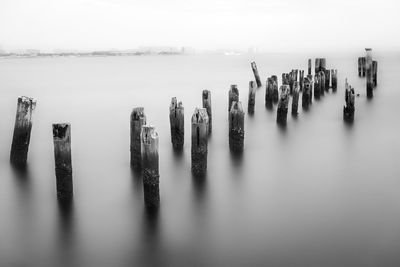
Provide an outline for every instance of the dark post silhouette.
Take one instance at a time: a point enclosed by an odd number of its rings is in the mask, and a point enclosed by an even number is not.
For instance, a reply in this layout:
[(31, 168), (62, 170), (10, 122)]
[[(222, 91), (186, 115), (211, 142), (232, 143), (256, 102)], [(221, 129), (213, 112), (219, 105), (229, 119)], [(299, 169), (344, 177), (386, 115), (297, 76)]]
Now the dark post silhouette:
[(366, 71), (366, 89), (368, 99), (373, 97), (373, 82), (372, 59), (372, 49), (370, 48), (366, 48)]
[(254, 74), (257, 85), (257, 87), (261, 87), (262, 86), (261, 82), (257, 68), (256, 64), (253, 60), (253, 62), (251, 62), (251, 66), (253, 73)]
[(142, 130), (141, 137), (143, 150), (142, 153), (143, 179), (144, 198), (145, 206), (148, 208), (158, 208), (160, 203), (159, 186), (159, 166), (158, 143), (158, 135), (155, 131), (154, 127), (149, 125), (143, 125)]
[(248, 104), (248, 113), (250, 114), (254, 114), (254, 110), (256, 94), (256, 85), (254, 81), (250, 81), (249, 83), (249, 87)]
[(71, 125), (67, 123), (52, 124), (54, 148), (55, 164), (56, 184), (57, 196), (63, 199), (72, 197), (73, 193), (72, 169), (71, 152)]
[(289, 101), (290, 89), (288, 85), (282, 85), (280, 88), (280, 98), (278, 103), (277, 112), (277, 123), (283, 125), (285, 125), (287, 120), (288, 106)]
[(319, 73), (320, 77), (320, 95), (322, 95), (323, 96), (325, 92), (325, 71), (321, 70)]
[(308, 59), (308, 75), (312, 75), (312, 60), (310, 59)]
[(244, 114), (241, 103), (240, 101), (236, 101), (232, 103), (232, 105), (231, 109), (229, 113), (229, 146), (231, 151), (234, 152), (242, 152), (244, 147)]
[(272, 75), (271, 77), (272, 81), (272, 99), (273, 103), (278, 103), (279, 98), (278, 83), (278, 79), (276, 75)]
[(335, 69), (336, 70), (331, 70), (331, 75), (332, 77), (331, 76), (332, 89), (334, 93), (337, 89), (337, 70)]
[(231, 107), (233, 101), (239, 101), (239, 92), (237, 86), (238, 85), (231, 85), (229, 92), (228, 107), (228, 111), (230, 111)]
[(36, 101), (35, 99), (23, 96), (18, 97), (16, 116), (13, 137), (10, 155), (10, 161), (13, 166), (22, 168), (26, 166), (28, 151), (30, 140), (32, 125), (32, 115), (34, 110), (36, 106)]
[(319, 72), (317, 72), (314, 77), (314, 97), (315, 99), (319, 99), (320, 98), (321, 84), (321, 77)]
[(377, 61), (373, 61), (372, 67), (373, 71), (373, 84), (375, 88), (377, 85), (377, 73), (378, 65)]
[(208, 134), (210, 135), (212, 131), (212, 117), (211, 100), (211, 92), (208, 90), (203, 90), (202, 94), (202, 98), (203, 108), (205, 108), (207, 112), (208, 118)]
[(170, 119), (171, 141), (175, 150), (182, 150), (184, 145), (184, 108), (181, 101), (179, 104), (175, 96), (171, 99), (169, 119), (170, 117)]
[(265, 101), (265, 105), (268, 107), (272, 107), (273, 99), (273, 81), (271, 77), (267, 78), (266, 86)]
[(355, 106), (355, 96), (354, 89), (350, 86), (348, 84), (346, 78), (345, 91), (345, 105), (343, 108), (343, 119), (347, 122), (353, 122), (354, 118)]
[(328, 68), (326, 71), (325, 69), (325, 90), (329, 91), (329, 89), (331, 84), (330, 80), (331, 82), (331, 72)]
[(302, 96), (302, 107), (305, 109), (307, 109), (311, 103), (312, 95), (312, 86), (310, 76), (309, 78), (310, 74), (307, 78), (306, 76), (304, 79), (304, 86)]
[(358, 76), (361, 77), (362, 75), (362, 68), (363, 70), (362, 64), (363, 62), (362, 57), (358, 57)]
[(315, 61), (315, 73), (314, 71), (315, 75), (320, 71), (320, 67), (321, 61), (320, 63), (320, 58), (316, 58)]
[(300, 91), (303, 91), (304, 81), (304, 70), (300, 70), (299, 75), (299, 81)]
[(131, 156), (130, 158), (131, 166), (136, 170), (141, 170), (142, 165), (141, 144), (141, 138), (142, 126), (146, 124), (146, 117), (144, 113), (144, 107), (137, 107), (132, 110), (130, 118), (130, 152)]
[(196, 108), (192, 117), (191, 122), (191, 134), (192, 138), (191, 149), (191, 167), (192, 173), (196, 176), (201, 176), (205, 174), (207, 169), (208, 140), (207, 135), (207, 122), (208, 120), (206, 111), (200, 111), (203, 109)]
[(299, 82), (296, 81), (294, 84), (294, 86), (292, 98), (292, 105), (291, 112), (292, 110), (292, 115), (297, 115), (298, 113), (298, 109), (299, 95), (300, 89)]

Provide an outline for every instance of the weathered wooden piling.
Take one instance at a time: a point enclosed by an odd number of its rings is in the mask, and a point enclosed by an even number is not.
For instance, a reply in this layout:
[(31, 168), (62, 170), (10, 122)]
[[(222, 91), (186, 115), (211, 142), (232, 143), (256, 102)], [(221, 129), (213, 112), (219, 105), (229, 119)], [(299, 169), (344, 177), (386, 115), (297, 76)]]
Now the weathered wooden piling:
[(337, 89), (337, 72), (336, 68), (334, 71), (332, 68), (331, 73), (331, 79), (332, 89), (334, 93)]
[(280, 88), (280, 98), (278, 103), (277, 112), (277, 123), (283, 125), (285, 125), (287, 121), (288, 106), (289, 102), (290, 89), (288, 85), (282, 85)]
[(144, 198), (145, 206), (151, 209), (158, 208), (160, 203), (159, 184), (159, 163), (158, 144), (159, 140), (158, 135), (153, 126), (147, 125), (143, 125), (142, 128), (141, 138), (142, 142), (142, 157), (143, 179), (143, 184)]
[(282, 73), (282, 85), (288, 85), (290, 84), (290, 80), (289, 75), (288, 73)]
[(320, 72), (317, 72), (314, 77), (314, 97), (315, 99), (319, 99), (320, 98), (321, 88), (321, 79)]
[(207, 116), (207, 112), (202, 112), (200, 108), (196, 108), (192, 117), (191, 122), (192, 127), (191, 128), (192, 141), (191, 146), (191, 167), (192, 173), (196, 176), (201, 176), (205, 174), (207, 169), (207, 158), (208, 148), (207, 127), (207, 123), (208, 119)]
[(249, 87), (248, 104), (248, 113), (250, 114), (254, 114), (254, 110), (256, 94), (256, 85), (254, 81), (250, 81), (249, 83)]
[(361, 59), (362, 75), (360, 76), (365, 77), (366, 75), (366, 57), (362, 57)]
[(265, 101), (265, 105), (268, 107), (272, 107), (273, 99), (273, 81), (271, 77), (267, 78), (266, 86)]
[(315, 68), (314, 66), (315, 70), (314, 71), (315, 75), (320, 71), (320, 67), (321, 61), (320, 63), (320, 58), (315, 58)]
[(17, 167), (22, 168), (26, 166), (28, 151), (29, 146), (32, 126), (32, 115), (34, 110), (36, 106), (36, 101), (35, 99), (23, 96), (18, 97), (16, 116), (12, 144), (10, 154), (10, 161), (13, 166)]
[(373, 75), (373, 84), (375, 88), (377, 85), (377, 73), (378, 65), (377, 61), (373, 61), (372, 65)]
[(326, 68), (326, 58), (320, 58), (320, 66), (319, 71), (321, 71), (325, 72)]
[(304, 81), (304, 70), (300, 70), (299, 75), (299, 81), (300, 91), (303, 91)]
[(311, 103), (312, 99), (312, 84), (311, 75), (308, 75), (308, 76), (304, 78), (304, 86), (302, 94), (302, 107), (305, 109), (307, 109)]
[(298, 107), (299, 97), (300, 87), (299, 82), (296, 81), (294, 84), (294, 87), (292, 97), (292, 107), (291, 109), (292, 115), (297, 115), (298, 113)]
[(321, 70), (319, 73), (320, 75), (320, 95), (322, 95), (323, 96), (325, 92), (325, 72)]
[(367, 96), (368, 98), (372, 98), (373, 96), (373, 89), (374, 87), (373, 80), (372, 59), (372, 50), (373, 49), (369, 48), (364, 49), (366, 50), (366, 86)]
[(276, 75), (272, 75), (271, 77), (272, 81), (272, 99), (273, 103), (278, 103), (279, 98), (278, 83), (278, 79)]
[(171, 140), (174, 149), (177, 150), (182, 150), (184, 145), (184, 108), (182, 102), (178, 102), (176, 98), (177, 97), (173, 97), (171, 101), (170, 108), (169, 107), (170, 112), (169, 116), (170, 120)]
[(229, 146), (231, 151), (235, 153), (239, 153), (243, 151), (244, 145), (244, 114), (241, 103), (240, 101), (236, 101), (232, 103), (232, 107), (229, 113)]
[(53, 138), (54, 148), (55, 164), (56, 184), (57, 196), (62, 199), (71, 198), (73, 194), (72, 168), (71, 153), (71, 125), (67, 123), (52, 124)]
[(363, 66), (362, 65), (363, 62), (362, 57), (358, 57), (358, 76), (361, 77), (362, 75)]
[(312, 75), (312, 60), (310, 59), (308, 59), (308, 75)]
[(228, 111), (230, 111), (232, 104), (233, 101), (239, 101), (239, 92), (237, 86), (238, 85), (231, 85), (229, 92), (228, 105)]
[(144, 113), (144, 107), (137, 107), (132, 110), (130, 118), (130, 162), (133, 169), (137, 170), (141, 170), (142, 166), (141, 138), (142, 126), (146, 124), (146, 117)]
[(353, 122), (354, 118), (355, 106), (355, 97), (354, 88), (348, 85), (347, 80), (346, 78), (345, 91), (345, 105), (343, 108), (343, 119), (347, 122)]
[(259, 75), (256, 64), (253, 60), (253, 62), (251, 62), (251, 66), (253, 73), (254, 74), (257, 85), (257, 87), (261, 87), (262, 85)]
[(331, 72), (328, 68), (326, 71), (325, 69), (325, 90), (328, 91), (329, 91), (329, 89), (331, 85)]
[(208, 90), (203, 90), (202, 94), (202, 98), (203, 108), (205, 108), (207, 112), (208, 118), (208, 134), (210, 135), (212, 131), (212, 117), (211, 100), (211, 92)]

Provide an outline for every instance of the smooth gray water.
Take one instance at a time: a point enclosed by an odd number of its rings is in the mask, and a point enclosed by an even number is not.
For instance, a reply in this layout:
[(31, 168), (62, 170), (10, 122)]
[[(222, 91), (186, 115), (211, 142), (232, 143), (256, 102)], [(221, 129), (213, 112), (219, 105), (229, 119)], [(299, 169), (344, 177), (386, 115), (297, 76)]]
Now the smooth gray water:
[[(327, 68), (338, 68), (338, 92), (328, 93), (319, 101), (314, 101), (310, 110), (305, 112), (299, 107), (300, 114), (294, 119), (289, 112), (286, 130), (276, 126), (276, 110), (267, 110), (264, 105), (265, 87), (258, 90), (254, 117), (245, 116), (245, 150), (242, 158), (231, 158), (228, 145), (227, 97), (230, 84), (238, 84), (241, 99), (247, 111), (248, 82), (253, 78), (249, 62), (255, 58), (264, 84), (267, 76), (289, 71), (294, 68), (306, 69), (308, 55), (206, 56), (171, 56), (68, 58), (1, 59), (0, 67), (0, 266), (276, 266), (400, 266), (400, 169), (398, 157), (400, 153), (400, 124), (399, 54), (375, 54), (379, 64), (378, 83), (373, 101), (368, 101), (365, 96), (365, 81), (357, 76), (357, 55), (327, 55)], [(145, 213), (141, 177), (131, 171), (129, 163), (129, 115), (134, 106), (144, 106), (148, 122), (156, 127), (159, 137), (161, 207), (157, 215)], [(201, 92), (204, 88), (212, 91), (213, 119), (213, 132), (209, 142), (207, 179), (201, 181), (192, 178), (190, 170), (190, 118), (195, 107), (201, 105)], [(72, 125), (72, 143), (74, 198), (72, 207), (66, 208), (58, 204), (56, 194), (51, 123), (69, 121)], [(35, 97), (38, 101), (34, 115), (27, 173), (16, 173), (8, 165), (17, 98), (20, 94)], [(183, 155), (174, 155), (170, 141), (168, 110), (171, 96), (177, 96), (185, 106), (185, 145)], [(342, 118), (345, 76), (361, 96), (356, 99), (355, 121), (353, 125), (344, 124)]]

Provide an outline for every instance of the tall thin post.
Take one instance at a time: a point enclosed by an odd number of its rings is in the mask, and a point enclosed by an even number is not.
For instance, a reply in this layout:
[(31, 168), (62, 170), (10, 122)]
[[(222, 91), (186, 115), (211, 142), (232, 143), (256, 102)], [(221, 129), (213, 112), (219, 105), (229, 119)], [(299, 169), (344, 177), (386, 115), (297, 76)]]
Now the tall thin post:
[[(312, 95), (312, 85), (311, 80), (309, 77), (305, 77), (304, 80), (304, 87), (302, 95), (302, 107), (305, 109), (307, 109), (311, 103)], [(309, 76), (311, 76), (310, 74)]]
[(321, 70), (319, 74), (320, 74), (320, 94), (323, 96), (325, 92), (325, 71)]
[(308, 75), (312, 75), (312, 60), (310, 59), (308, 59)]
[(276, 75), (272, 75), (271, 77), (272, 81), (272, 99), (273, 103), (278, 103), (279, 97), (278, 83), (278, 79)]
[(56, 184), (57, 196), (63, 199), (72, 197), (73, 193), (72, 169), (71, 152), (71, 125), (67, 123), (52, 124), (53, 136), (54, 150), (55, 162)]
[(303, 91), (304, 81), (304, 70), (300, 70), (299, 77), (299, 81), (300, 91)]
[(202, 109), (196, 108), (192, 117), (191, 122), (191, 133), (192, 139), (191, 148), (191, 168), (193, 175), (197, 176), (201, 176), (205, 175), (207, 168), (208, 141), (207, 134), (207, 123), (208, 119), (207, 116), (207, 112), (201, 112)]
[(314, 79), (314, 97), (315, 99), (319, 99), (320, 98), (321, 84), (321, 77), (319, 72), (315, 74)]
[(355, 106), (355, 97), (354, 88), (348, 85), (347, 80), (346, 78), (345, 91), (345, 105), (343, 108), (343, 119), (347, 122), (353, 122), (354, 118)]
[(232, 107), (229, 113), (229, 146), (231, 151), (234, 152), (242, 152), (244, 147), (244, 114), (242, 106), (240, 101), (236, 102), (236, 101), (232, 103)]
[(249, 87), (248, 104), (248, 113), (250, 114), (254, 114), (254, 110), (256, 94), (256, 85), (254, 81), (250, 81), (249, 83)]
[(183, 148), (184, 142), (184, 108), (182, 102), (178, 102), (175, 96), (171, 99), (169, 119), (170, 117), (170, 119), (171, 141), (175, 150), (180, 150)]
[(262, 86), (261, 82), (257, 68), (256, 64), (253, 60), (251, 63), (251, 66), (253, 73), (254, 74), (257, 85), (257, 87), (261, 87)]
[(328, 91), (330, 87), (331, 73), (332, 72), (328, 69), (326, 70), (325, 71), (325, 90), (327, 90)]
[(372, 49), (370, 48), (366, 48), (366, 66), (366, 89), (368, 99), (373, 97), (373, 78), (372, 63), (373, 65), (372, 56)]
[(331, 70), (331, 76), (332, 74), (331, 80), (333, 93), (334, 92), (337, 90), (337, 70), (335, 69), (336, 70)]
[(159, 140), (158, 135), (153, 126), (143, 125), (142, 130), (141, 136), (142, 144), (142, 155), (143, 177), (144, 200), (146, 208), (158, 208), (160, 203), (159, 186), (159, 165), (158, 144)]
[(32, 126), (32, 115), (34, 110), (36, 106), (36, 101), (35, 99), (23, 96), (18, 97), (16, 116), (13, 137), (10, 155), (10, 163), (16, 167), (24, 167), (26, 166), (28, 151), (29, 146)]
[(133, 169), (137, 170), (141, 170), (142, 166), (141, 139), (142, 126), (146, 124), (146, 117), (144, 113), (144, 107), (137, 107), (132, 110), (130, 118), (130, 162)]
[(373, 71), (373, 84), (375, 88), (377, 85), (377, 73), (378, 65), (377, 61), (373, 61), (372, 67)]
[(211, 100), (211, 92), (208, 90), (203, 90), (202, 94), (202, 98), (203, 108), (205, 108), (207, 112), (208, 118), (208, 134), (210, 135), (212, 131), (212, 117)]
[(294, 86), (292, 98), (292, 105), (291, 112), (292, 110), (292, 115), (297, 115), (298, 113), (298, 109), (299, 95), (300, 89), (299, 82), (296, 81), (294, 84)]

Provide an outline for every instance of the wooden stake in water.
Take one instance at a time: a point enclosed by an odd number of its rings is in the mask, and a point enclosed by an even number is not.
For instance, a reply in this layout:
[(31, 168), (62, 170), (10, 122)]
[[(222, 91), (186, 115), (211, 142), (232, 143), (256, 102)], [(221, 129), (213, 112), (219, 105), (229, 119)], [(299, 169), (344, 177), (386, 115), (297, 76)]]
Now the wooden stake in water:
[(272, 78), (267, 78), (266, 87), (265, 99), (265, 103), (266, 107), (272, 107), (273, 99), (273, 82)]
[(257, 68), (256, 64), (253, 60), (253, 62), (251, 62), (251, 66), (253, 73), (254, 74), (257, 85), (257, 87), (261, 87), (262, 86), (261, 82)]
[(325, 92), (325, 71), (321, 70), (319, 73), (320, 77), (320, 94), (323, 96)]
[(292, 105), (291, 112), (292, 110), (292, 115), (297, 115), (298, 113), (298, 109), (299, 95), (300, 89), (299, 82), (296, 81), (294, 84), (294, 86), (292, 98)]
[(192, 137), (191, 150), (191, 168), (193, 175), (198, 176), (202, 176), (206, 174), (207, 168), (208, 141), (207, 135), (207, 121), (208, 123), (207, 113), (205, 109), (196, 108), (192, 117), (191, 122), (191, 128), (192, 132), (191, 133)]
[(363, 62), (363, 58), (362, 57), (358, 57), (358, 76), (360, 77), (362, 76), (363, 64), (362, 66)]
[(54, 153), (55, 159), (56, 186), (57, 192), (57, 196), (61, 198), (71, 198), (73, 194), (72, 168), (71, 153), (71, 125), (68, 123), (60, 123), (56, 124), (53, 124), (52, 128), (53, 132)]
[(244, 114), (242, 106), (240, 101), (236, 102), (236, 101), (232, 103), (232, 105), (231, 109), (229, 113), (229, 146), (231, 151), (235, 153), (239, 153), (243, 151), (244, 145)]
[(312, 60), (310, 59), (308, 59), (308, 75), (312, 75)]
[(272, 99), (273, 103), (278, 103), (279, 99), (278, 81), (278, 79), (276, 75), (272, 75), (271, 77), (272, 81)]
[(142, 156), (143, 178), (144, 200), (146, 208), (158, 208), (160, 203), (159, 186), (159, 165), (158, 144), (159, 140), (158, 135), (155, 131), (154, 126), (144, 125), (143, 124), (141, 136), (142, 144)]
[(239, 92), (237, 86), (238, 85), (231, 85), (229, 92), (228, 105), (228, 111), (230, 111), (232, 104), (233, 101), (239, 101)]
[(142, 166), (141, 139), (142, 126), (146, 124), (146, 117), (144, 113), (144, 107), (137, 107), (132, 110), (130, 118), (130, 158), (131, 166), (136, 170), (141, 170)]
[(378, 65), (377, 61), (373, 61), (372, 67), (373, 71), (373, 84), (375, 88), (377, 85), (377, 73)]
[(320, 98), (321, 84), (321, 77), (319, 72), (315, 74), (314, 79), (314, 97), (315, 99), (319, 99)]
[(331, 80), (333, 93), (334, 92), (337, 90), (337, 70), (335, 69), (336, 70), (331, 70), (331, 76), (332, 74)]
[(325, 90), (328, 91), (329, 91), (329, 90), (331, 83), (330, 84), (331, 76), (331, 72), (328, 68), (326, 71), (325, 69)]
[(208, 134), (210, 135), (212, 131), (212, 117), (211, 100), (211, 92), (208, 90), (203, 90), (202, 94), (202, 98), (203, 108), (205, 108), (207, 112), (208, 118)]
[(250, 114), (254, 114), (254, 110), (256, 94), (256, 85), (254, 81), (250, 81), (249, 83), (249, 87), (248, 104), (248, 113)]
[(16, 116), (13, 137), (10, 155), (10, 161), (13, 166), (21, 168), (25, 167), (27, 162), (27, 158), (32, 126), (32, 115), (34, 110), (36, 106), (36, 100), (32, 98), (22, 96), (18, 98)]
[(372, 58), (372, 49), (370, 48), (366, 48), (366, 71), (366, 90), (368, 99), (373, 97), (373, 87), (374, 89), (373, 80), (373, 76), (372, 63), (373, 65)]
[(304, 70), (300, 70), (299, 75), (299, 83), (300, 91), (303, 91), (304, 81)]
[(343, 108), (343, 119), (347, 122), (353, 122), (354, 118), (355, 106), (355, 97), (354, 88), (348, 85), (347, 80), (346, 78), (345, 91), (345, 105)]
[(310, 77), (312, 75), (309, 75), (309, 76), (304, 78), (304, 86), (302, 96), (302, 107), (305, 109), (307, 109), (311, 103), (312, 95), (312, 86)]
[(171, 141), (175, 150), (182, 150), (184, 145), (184, 108), (181, 101), (179, 104), (175, 96), (171, 99), (170, 110), (170, 116), (169, 114), (170, 119)]
[(315, 75), (320, 71), (320, 67), (321, 61), (320, 63), (320, 58), (316, 58), (315, 61), (315, 73), (314, 71)]
[(280, 88), (280, 97), (277, 109), (277, 123), (283, 125), (285, 125), (287, 120), (288, 107), (289, 101), (290, 89), (288, 85), (282, 85)]

